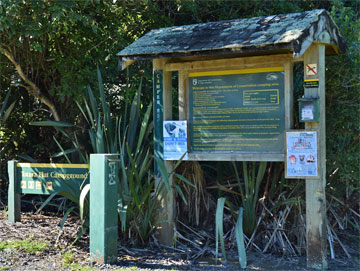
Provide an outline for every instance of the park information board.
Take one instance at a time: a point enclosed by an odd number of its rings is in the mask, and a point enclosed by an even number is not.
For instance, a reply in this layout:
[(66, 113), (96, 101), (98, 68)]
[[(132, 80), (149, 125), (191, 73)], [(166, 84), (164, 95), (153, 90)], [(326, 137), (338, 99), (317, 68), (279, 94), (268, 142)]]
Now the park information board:
[[(44, 194), (44, 195), (59, 191), (73, 189), (80, 190), (80, 186), (88, 182), (89, 169), (87, 164), (73, 164), (33, 163), (16, 163), (16, 174), (18, 182), (19, 182), (17, 191), (18, 193), (33, 194)], [(73, 184), (66, 184), (69, 182), (73, 182)]]
[(269, 68), (234, 70), (189, 73), (189, 152), (241, 153), (284, 153), (284, 129), (285, 125), (284, 112), (284, 67), (273, 67)]

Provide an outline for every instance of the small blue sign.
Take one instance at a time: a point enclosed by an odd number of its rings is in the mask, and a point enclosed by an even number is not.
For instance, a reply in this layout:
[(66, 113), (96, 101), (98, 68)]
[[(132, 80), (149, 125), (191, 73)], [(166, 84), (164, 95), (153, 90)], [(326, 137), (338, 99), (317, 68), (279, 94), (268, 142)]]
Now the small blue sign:
[(163, 121), (163, 132), (164, 154), (164, 160), (178, 160), (185, 154), (182, 160), (187, 160), (187, 121)]

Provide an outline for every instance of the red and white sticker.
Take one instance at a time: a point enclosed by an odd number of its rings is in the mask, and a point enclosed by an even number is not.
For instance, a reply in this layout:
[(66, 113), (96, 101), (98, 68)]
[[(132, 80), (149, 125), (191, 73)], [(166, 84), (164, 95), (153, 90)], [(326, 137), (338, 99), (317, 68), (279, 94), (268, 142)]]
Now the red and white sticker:
[(317, 64), (306, 64), (306, 75), (316, 75), (317, 73)]

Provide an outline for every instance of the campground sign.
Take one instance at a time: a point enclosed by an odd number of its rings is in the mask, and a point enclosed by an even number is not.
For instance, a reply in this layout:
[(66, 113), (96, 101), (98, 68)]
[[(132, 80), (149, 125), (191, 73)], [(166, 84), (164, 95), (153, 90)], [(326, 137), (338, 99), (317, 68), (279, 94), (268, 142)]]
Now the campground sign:
[(49, 195), (54, 193), (63, 191), (68, 194), (75, 194), (80, 195), (80, 193), (89, 190), (85, 189), (81, 190), (85, 185), (90, 182), (90, 168), (92, 172), (90, 196), (90, 238), (90, 251), (91, 259), (100, 263), (107, 263), (116, 261), (117, 252), (118, 216), (118, 208), (117, 181), (118, 168), (117, 163), (121, 160), (117, 159), (118, 155), (100, 154), (90, 154), (90, 166), (87, 164), (64, 164), (42, 163), (20, 163), (13, 161), (8, 162), (9, 181), (8, 200), (8, 221), (15, 222), (21, 221), (20, 208), (21, 210), (21, 194), (30, 194)]
[[(27, 194), (31, 194), (46, 195), (64, 190), (68, 190), (70, 186), (74, 189), (79, 188), (83, 182), (88, 182), (89, 172), (88, 164), (49, 164), (27, 163), (16, 163), (16, 176), (18, 184), (17, 187), (17, 192)], [(69, 185), (69, 182), (76, 182), (78, 185)]]
[[(21, 163), (17, 163), (16, 166), (17, 192), (28, 194), (50, 194), (52, 193), (70, 189), (69, 187), (73, 189), (80, 188), (81, 184), (88, 182), (89, 172), (87, 164), (57, 164)], [(76, 182), (77, 185), (72, 184), (69, 185), (69, 182)]]
[(80, 194), (81, 186), (89, 182), (89, 168), (87, 164), (65, 164), (43, 163), (18, 163), (15, 161), (9, 161), (8, 164), (9, 182), (8, 199), (8, 220), (11, 222), (16, 222), (21, 220), (20, 214), (21, 206), (20, 197), (21, 193), (28, 194), (49, 195), (55, 192), (65, 191)]

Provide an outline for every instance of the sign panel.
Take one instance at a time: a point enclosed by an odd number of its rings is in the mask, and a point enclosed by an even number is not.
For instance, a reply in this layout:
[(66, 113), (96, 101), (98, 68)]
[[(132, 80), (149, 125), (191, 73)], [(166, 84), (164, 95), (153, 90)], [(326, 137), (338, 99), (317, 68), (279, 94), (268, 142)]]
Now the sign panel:
[(304, 87), (307, 88), (318, 88), (319, 86), (319, 79), (306, 79), (308, 80), (304, 80)]
[(312, 75), (316, 75), (317, 73), (317, 65), (316, 63), (314, 64), (306, 64), (306, 75), (310, 76)]
[(164, 153), (164, 160), (178, 160), (184, 155), (183, 160), (187, 160), (187, 154), (185, 154), (187, 152), (187, 125), (186, 121), (164, 121), (163, 126)]
[[(89, 170), (87, 164), (55, 164), (23, 163), (17, 163), (16, 168), (16, 175), (19, 183), (18, 188), (18, 193), (35, 194), (50, 194), (57, 191), (68, 190), (71, 188), (80, 191), (80, 187), (81, 185), (89, 182)], [(68, 183), (72, 181), (72, 185)], [(75, 181), (76, 185), (73, 185)]]
[(319, 107), (318, 102), (319, 102), (318, 98), (300, 98), (299, 100), (298, 98), (299, 106), (299, 121), (302, 122), (310, 122), (319, 121)]
[[(162, 126), (163, 120), (163, 74), (162, 70), (155, 70), (154, 73), (153, 89), (154, 109), (154, 155), (159, 158), (163, 160), (163, 140), (162, 142), (163, 134), (163, 124)], [(156, 172), (157, 171), (157, 167), (155, 167)]]
[(299, 178), (318, 177), (318, 161), (317, 138), (317, 131), (286, 131), (285, 142), (286, 140), (285, 177), (288, 178)]
[(273, 153), (284, 154), (283, 132), (285, 126), (284, 105), (284, 76), (283, 67), (268, 68), (191, 73), (189, 77), (189, 128), (190, 152), (243, 153)]

